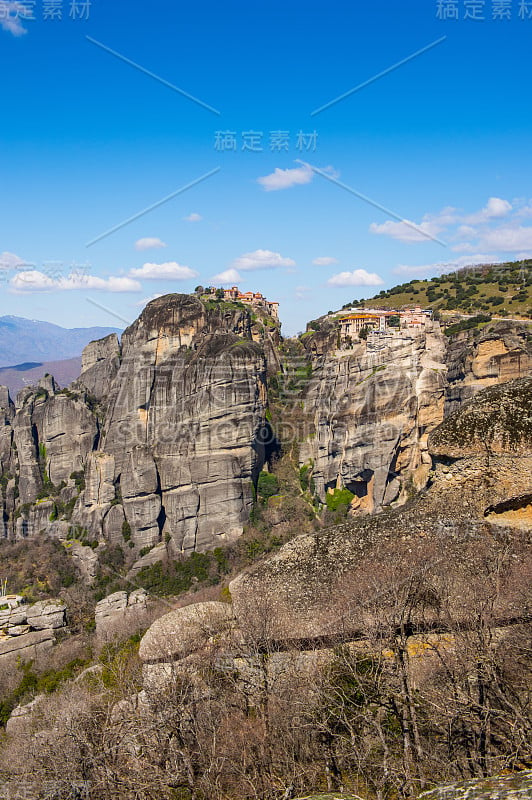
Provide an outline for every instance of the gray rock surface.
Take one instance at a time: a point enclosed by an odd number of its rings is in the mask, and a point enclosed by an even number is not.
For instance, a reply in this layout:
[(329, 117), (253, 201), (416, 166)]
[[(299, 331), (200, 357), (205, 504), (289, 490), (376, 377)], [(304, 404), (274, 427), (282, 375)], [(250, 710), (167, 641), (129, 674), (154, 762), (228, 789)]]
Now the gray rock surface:
[(357, 343), (352, 350), (337, 351), (335, 336), (315, 334), (305, 340), (312, 360), (312, 378), (305, 397), (305, 410), (312, 420), (312, 432), (300, 449), (300, 465), (312, 465), (312, 476), (318, 497), (325, 502), (328, 491), (346, 487), (355, 495), (352, 505), (352, 512), (371, 513), (394, 501), (404, 501), (409, 493), (408, 480), (418, 488), (425, 486), (431, 462), (427, 448), (427, 435), (443, 418), (446, 367), (444, 362), (445, 342), (437, 324), (421, 331), (402, 331), (365, 343)]
[(0, 611), (0, 627), (8, 636), (21, 635), (21, 628), (26, 627), (33, 630), (53, 630), (66, 626), (66, 605), (58, 600), (51, 599), (38, 602), (32, 605), (20, 604), (11, 609)]
[(462, 332), (451, 337), (448, 342), (446, 360), (448, 367), (448, 385), (446, 389), (445, 415), (458, 410), (462, 404), (472, 398), (477, 392), (486, 387), (529, 375), (532, 368), (532, 343), (528, 338), (526, 325), (517, 322), (501, 321), (486, 326), (482, 330), (478, 329)]
[(24, 661), (30, 660), (42, 651), (48, 649), (53, 646), (55, 639), (53, 631), (49, 629), (44, 630), (34, 631), (22, 636), (18, 636), (0, 639), (0, 657), (2, 657), (2, 664), (5, 664), (4, 657), (9, 656), (16, 658), (20, 657)]
[(79, 379), (76, 383), (77, 386), (83, 386), (99, 401), (103, 400), (108, 387), (117, 374), (120, 363), (120, 346), (117, 335), (114, 333), (102, 339), (91, 342), (83, 349), (81, 372)]
[[(207, 312), (198, 299), (170, 294), (149, 304), (137, 322), (123, 333), (121, 366), (111, 390), (101, 450), (115, 459), (115, 481), (119, 481), (125, 514), (134, 541), (138, 548), (155, 545), (169, 534), (178, 550), (186, 551), (208, 549), (220, 542), (229, 542), (240, 535), (252, 504), (252, 480), (262, 465), (263, 456), (254, 444), (265, 421), (266, 399), (264, 356), (259, 346), (251, 341), (249, 314), (238, 309), (224, 316)], [(241, 340), (238, 334), (250, 337)]]
[(176, 658), (182, 658), (204, 647), (209, 640), (229, 629), (234, 619), (231, 604), (211, 601), (195, 604), (174, 610), (160, 618), (153, 623), (140, 642), (139, 655), (144, 662), (171, 662)]
[(133, 623), (138, 622), (141, 616), (147, 609), (148, 594), (140, 587), (129, 594), (124, 591), (115, 592), (97, 603), (95, 609), (96, 632), (100, 635), (111, 631), (119, 625), (133, 627)]
[(27, 624), (36, 630), (52, 630), (63, 627), (66, 623), (66, 605), (58, 601), (49, 600), (40, 601), (28, 607), (26, 613)]
[(512, 774), (500, 775), (487, 778), (478, 778), (453, 784), (437, 787), (420, 795), (418, 800), (529, 800), (532, 796), (532, 770), (526, 770)]
[[(89, 344), (83, 353), (81, 377), (67, 390), (59, 390), (50, 375), (35, 388), (27, 388), (19, 393), (15, 410), (5, 390), (0, 395), (5, 424), (0, 429), (0, 467), (7, 478), (2, 500), (2, 534), (20, 537), (47, 535), (64, 538), (65, 523), (87, 531), (91, 539), (122, 545), (129, 540), (138, 551), (170, 539), (177, 551), (203, 550), (235, 540), (242, 532), (253, 503), (253, 483), (268, 455), (263, 444), (267, 408), (266, 379), (267, 369), (264, 347), (272, 354), (278, 341), (278, 328), (267, 319), (261, 325), (243, 305), (205, 303), (186, 295), (169, 295), (149, 303), (139, 318), (124, 334), (121, 345), (115, 334)], [(85, 571), (89, 580), (95, 572), (87, 562)], [(79, 548), (70, 551), (80, 558)]]
[(17, 706), (12, 712), (6, 724), (6, 733), (12, 736), (30, 733), (33, 715), (35, 711), (37, 711), (39, 706), (45, 698), (45, 695), (38, 695), (33, 700), (26, 704)]
[[(447, 546), (452, 550), (454, 538), (493, 535), (500, 536), (500, 529), (518, 527), (528, 531), (532, 530), (532, 429), (530, 424), (531, 378), (524, 378), (484, 389), (459, 411), (446, 419), (431, 435), (428, 444), (436, 465), (428, 490), (402, 509), (356, 519), (311, 535), (298, 537), (287, 543), (274, 555), (242, 572), (229, 586), (237, 621), (255, 619), (257, 628), (265, 627), (273, 638), (285, 639), (325, 636), (337, 633), (343, 624), (335, 610), (336, 597), (341, 598), (343, 579), (356, 580), (357, 565), (381, 543), (431, 535), (442, 549)], [(485, 447), (491, 440), (494, 453)], [(378, 565), (378, 549), (374, 558)]]

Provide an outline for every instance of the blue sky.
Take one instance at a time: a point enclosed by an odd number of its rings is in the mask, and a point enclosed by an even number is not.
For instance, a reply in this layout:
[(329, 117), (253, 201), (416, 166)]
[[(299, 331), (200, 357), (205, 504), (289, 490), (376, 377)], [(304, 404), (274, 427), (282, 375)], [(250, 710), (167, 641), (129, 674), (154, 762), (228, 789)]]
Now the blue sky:
[[(90, 7), (67, 0), (5, 1), (0, 3), (0, 61), (3, 75), (0, 256), (1, 312), (51, 321), (65, 326), (124, 325), (135, 318), (148, 298), (161, 293), (191, 291), (196, 285), (234, 281), (278, 301), (286, 335), (303, 329), (310, 318), (413, 277), (434, 275), (450, 265), (521, 258), (532, 255), (531, 108), (528, 58), (532, 35), (532, 0), (425, 0), (365, 2), (205, 2), (185, 4), (162, 0), (153, 8), (134, 2), (92, 0)], [(103, 237), (98, 237), (171, 195), (176, 196)], [(317, 114), (311, 113), (366, 81), (371, 82)], [(271, 149), (272, 133), (283, 131), (280, 150)], [(222, 150), (223, 138), (237, 149)], [(403, 61), (377, 80), (372, 78)], [(62, 11), (62, 19), (44, 18)]]

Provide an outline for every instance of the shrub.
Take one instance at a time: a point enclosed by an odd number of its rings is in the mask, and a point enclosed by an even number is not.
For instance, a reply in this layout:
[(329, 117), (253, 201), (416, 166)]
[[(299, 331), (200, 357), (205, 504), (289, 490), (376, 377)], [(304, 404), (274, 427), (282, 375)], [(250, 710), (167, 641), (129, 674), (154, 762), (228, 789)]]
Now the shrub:
[(339, 506), (344, 505), (348, 507), (354, 497), (354, 494), (346, 488), (336, 489), (332, 492), (328, 492), (326, 498), (326, 503), (327, 507), (330, 511), (334, 511), (338, 510)]
[(169, 560), (145, 567), (139, 571), (135, 580), (148, 591), (153, 594), (161, 596), (178, 595), (190, 589), (193, 584), (215, 585), (220, 583), (223, 574), (228, 573), (229, 567), (226, 554), (221, 548), (217, 548), (211, 553), (193, 553), (187, 558), (179, 560)]
[(491, 316), (481, 314), (474, 317), (469, 318), (449, 326), (444, 331), (447, 336), (451, 336), (462, 331), (475, 328), (480, 324), (491, 321)]
[(74, 483), (78, 492), (79, 493), (85, 489), (85, 474), (83, 469), (79, 471), (75, 471), (71, 473), (70, 478)]
[(124, 520), (122, 524), (122, 534), (123, 538), (126, 542), (130, 541), (131, 537), (131, 527), (128, 521)]
[(278, 493), (279, 489), (279, 483), (277, 478), (273, 473), (261, 472), (259, 476), (257, 487), (257, 492), (262, 501), (266, 502), (269, 498)]

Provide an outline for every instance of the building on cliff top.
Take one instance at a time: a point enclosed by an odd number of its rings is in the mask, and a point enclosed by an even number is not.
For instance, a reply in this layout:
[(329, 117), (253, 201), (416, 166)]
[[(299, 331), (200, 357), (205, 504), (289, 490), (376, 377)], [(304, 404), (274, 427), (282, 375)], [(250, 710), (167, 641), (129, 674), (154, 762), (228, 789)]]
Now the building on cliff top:
[(427, 323), (432, 317), (432, 311), (423, 309), (419, 306), (411, 308), (406, 308), (399, 312), (400, 320), (400, 326), (403, 328), (424, 328)]
[(372, 338), (374, 345), (377, 339), (393, 329), (388, 327), (388, 321), (392, 317), (398, 318), (400, 329), (417, 330), (423, 330), (432, 317), (432, 311), (423, 309), (418, 305), (417, 307), (392, 310), (387, 309), (359, 308), (353, 309), (338, 319), (340, 346), (350, 346), (353, 339), (357, 338), (362, 330), (366, 329)]
[(339, 322), (340, 330), (340, 340), (343, 341), (359, 334), (362, 329), (372, 329), (379, 328), (383, 330), (386, 328), (386, 318), (369, 313), (359, 313), (355, 314), (350, 314), (344, 317), (340, 318)]
[[(235, 301), (251, 305), (252, 307), (262, 308), (271, 316), (275, 319), (279, 318), (278, 310), (279, 308), (279, 303), (275, 301), (269, 301), (259, 292), (253, 292), (249, 291), (244, 293), (240, 292), (236, 285), (230, 288), (222, 289), (224, 300)], [(219, 290), (212, 286), (207, 288), (207, 294), (212, 295), (216, 295)]]
[(364, 327), (371, 331), (375, 331), (386, 332), (388, 325), (388, 319), (391, 317), (397, 317), (397, 312), (393, 311), (378, 309), (352, 309), (349, 313), (343, 316), (339, 319), (340, 333), (340, 338), (344, 340), (348, 337), (357, 336)]

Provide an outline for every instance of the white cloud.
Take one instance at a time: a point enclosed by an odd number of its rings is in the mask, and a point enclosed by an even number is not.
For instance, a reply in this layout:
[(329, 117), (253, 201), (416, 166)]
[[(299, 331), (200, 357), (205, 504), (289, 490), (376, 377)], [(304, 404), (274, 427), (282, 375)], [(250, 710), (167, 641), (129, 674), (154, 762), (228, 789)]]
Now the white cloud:
[(529, 200), (529, 204), (524, 206), (518, 210), (516, 216), (521, 217), (528, 217), (532, 216), (532, 202), (530, 201)]
[(338, 263), (337, 259), (333, 257), (323, 256), (325, 257), (321, 257), (315, 258), (312, 262), (312, 264), (318, 266), (327, 266), (332, 265)]
[(139, 251), (143, 251), (151, 249), (156, 249), (163, 248), (167, 246), (160, 238), (154, 237), (146, 237), (140, 239), (135, 242), (135, 250)]
[(243, 254), (232, 262), (231, 267), (236, 270), (249, 271), (282, 267), (290, 267), (295, 266), (296, 262), (290, 258), (283, 257), (280, 253), (262, 249), (259, 249), (255, 251)]
[(528, 250), (532, 248), (532, 227), (525, 227), (521, 226), (515, 227), (505, 226), (485, 233), (482, 238), (482, 242), (484, 246), (505, 252), (516, 252), (524, 250)]
[(241, 279), (241, 277), (237, 270), (232, 268), (230, 268), (216, 275), (212, 279), (213, 283), (222, 285), (227, 284), (236, 285)]
[[(139, 282), (127, 277), (113, 277), (106, 279), (91, 277), (89, 280), (89, 284), (88, 288), (107, 290), (113, 292), (131, 292), (140, 291), (142, 287)], [(86, 288), (85, 278), (78, 281), (73, 281), (71, 285), (65, 286), (65, 288)]]
[(25, 18), (31, 18), (27, 15), (31, 13), (26, 5), (15, 0), (3, 0), (1, 7), (2, 15), (0, 19), (0, 26), (6, 31), (18, 37), (27, 33), (27, 29), (23, 27), (22, 20)]
[(193, 212), (187, 216), (183, 218), (185, 221), (192, 222), (198, 222), (202, 220), (203, 218), (199, 213)]
[(28, 270), (17, 273), (11, 280), (9, 285), (12, 291), (17, 294), (29, 292), (51, 291), (86, 290), (101, 290), (113, 292), (133, 292), (141, 290), (141, 286), (139, 282), (126, 277), (110, 277), (106, 279), (97, 276), (72, 274), (65, 277), (53, 278), (37, 270)]
[(198, 273), (187, 266), (180, 265), (176, 262), (166, 262), (161, 264), (151, 263), (145, 263), (142, 267), (131, 269), (129, 273), (130, 277), (148, 280), (179, 280), (179, 281), (191, 279), (198, 277)]
[(477, 232), (475, 228), (469, 225), (460, 225), (456, 231), (456, 235), (461, 238), (470, 238), (476, 236)]
[(7, 251), (0, 254), (0, 270), (6, 270), (19, 269), (24, 267), (33, 266), (26, 262), (17, 255)]
[(422, 265), (399, 265), (393, 270), (393, 274), (411, 276), (428, 276), (436, 274), (443, 274), (467, 266), (482, 264), (498, 263), (499, 259), (496, 256), (488, 254), (473, 254), (475, 255), (465, 256), (446, 262), (440, 262)]
[(464, 222), (471, 224), (481, 224), (494, 219), (499, 219), (508, 215), (512, 209), (512, 205), (507, 201), (503, 199), (495, 197), (490, 197), (485, 207), (478, 212), (464, 218)]
[(469, 243), (465, 243), (456, 245), (451, 248), (452, 252), (474, 253), (477, 248), (476, 245)]
[(425, 219), (419, 224), (406, 219), (400, 222), (396, 221), (388, 220), (381, 224), (371, 223), (369, 230), (371, 233), (389, 236), (394, 239), (407, 243), (422, 242), (427, 242), (428, 239), (433, 238), (442, 231), (442, 226), (438, 220), (434, 218), (432, 219)]
[(58, 288), (55, 281), (41, 272), (36, 270), (29, 270), (17, 273), (10, 281), (10, 286), (13, 291), (17, 293), (39, 291), (49, 291)]
[(296, 185), (308, 184), (313, 180), (314, 173), (308, 164), (303, 163), (300, 167), (289, 169), (284, 169), (276, 168), (273, 173), (258, 178), (257, 182), (263, 187), (265, 191), (274, 191), (286, 189)]
[[(370, 233), (385, 235), (402, 242), (409, 243), (423, 242), (430, 238), (435, 238), (444, 230), (454, 225), (458, 226), (454, 232), (454, 236), (458, 238), (478, 238), (481, 234), (475, 226), (483, 226), (508, 216), (514, 209), (511, 203), (501, 198), (490, 196), (484, 208), (470, 215), (459, 214), (455, 207), (447, 207), (435, 214), (425, 214), (419, 223), (405, 219), (401, 221), (388, 220), (381, 224), (373, 223), (369, 226)], [(470, 244), (471, 252), (476, 248)], [(466, 250), (468, 246), (463, 246), (462, 251)]]
[(363, 269), (358, 269), (351, 272), (342, 272), (333, 276), (327, 281), (328, 285), (337, 287), (358, 286), (381, 286), (384, 282), (378, 274), (374, 273), (370, 273)]

